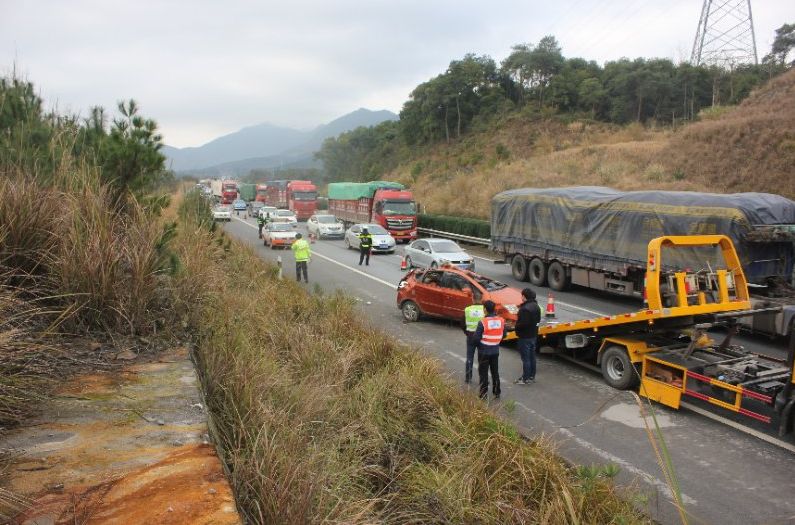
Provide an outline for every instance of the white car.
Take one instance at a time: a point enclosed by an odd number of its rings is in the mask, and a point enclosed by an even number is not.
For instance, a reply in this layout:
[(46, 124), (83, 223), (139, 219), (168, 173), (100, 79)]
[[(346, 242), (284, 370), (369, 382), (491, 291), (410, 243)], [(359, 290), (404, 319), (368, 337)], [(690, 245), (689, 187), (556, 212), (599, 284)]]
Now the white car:
[(295, 239), (296, 233), (290, 223), (284, 222), (270, 222), (263, 230), (263, 244), (266, 246), (270, 245), (272, 249), (279, 247), (287, 248), (291, 246)]
[(271, 213), (271, 218), (272, 222), (281, 223), (289, 223), (294, 226), (297, 226), (297, 218), (294, 212), (290, 210), (282, 209), (278, 209), (275, 213)]
[(258, 210), (259, 217), (266, 217), (270, 213), (270, 217), (274, 217), (276, 213), (279, 210), (275, 207), (271, 206), (263, 206)]
[(325, 214), (317, 214), (310, 217), (307, 222), (307, 227), (308, 233), (313, 234), (319, 239), (328, 238), (337, 238), (342, 239), (344, 236), (344, 229), (342, 223), (336, 219), (335, 215)]
[(450, 240), (435, 238), (421, 239), (414, 241), (405, 247), (404, 251), (407, 267), (437, 268), (445, 263), (449, 263), (455, 267), (464, 270), (475, 271), (474, 258), (468, 254), (456, 243)]
[(352, 248), (359, 249), (360, 242), (359, 235), (365, 227), (372, 236), (373, 245), (372, 250), (373, 253), (379, 252), (384, 253), (394, 253), (396, 245), (395, 239), (390, 235), (388, 231), (378, 224), (355, 224), (345, 232), (345, 243), (347, 248)]
[(232, 216), (231, 207), (227, 205), (221, 205), (213, 208), (212, 212), (214, 220), (219, 221), (225, 220), (226, 221), (232, 221)]

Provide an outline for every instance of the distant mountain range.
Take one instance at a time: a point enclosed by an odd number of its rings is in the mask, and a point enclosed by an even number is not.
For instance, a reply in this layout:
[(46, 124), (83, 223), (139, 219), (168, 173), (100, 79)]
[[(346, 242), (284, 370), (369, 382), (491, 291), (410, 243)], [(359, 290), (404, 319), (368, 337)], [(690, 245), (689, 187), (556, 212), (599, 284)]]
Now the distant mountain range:
[(333, 137), (361, 126), (373, 126), (388, 120), (398, 120), (398, 115), (386, 110), (374, 111), (361, 108), (309, 131), (303, 131), (271, 125), (266, 123), (244, 128), (238, 131), (218, 138), (198, 147), (176, 148), (165, 145), (162, 150), (167, 159), (167, 166), (179, 174), (184, 175), (192, 174), (202, 176), (235, 176), (244, 175), (253, 169), (286, 168), (304, 168), (316, 166), (313, 155), (320, 147), (326, 138)]

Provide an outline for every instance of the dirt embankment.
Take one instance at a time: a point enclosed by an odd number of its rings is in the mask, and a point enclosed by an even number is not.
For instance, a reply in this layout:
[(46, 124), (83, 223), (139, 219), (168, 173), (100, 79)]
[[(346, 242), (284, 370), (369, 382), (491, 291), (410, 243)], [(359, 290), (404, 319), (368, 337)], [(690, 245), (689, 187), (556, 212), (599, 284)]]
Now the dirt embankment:
[[(5, 488), (28, 499), (29, 509), (14, 520), (18, 524), (115, 523), (240, 524), (231, 490), (214, 448), (208, 441), (206, 417), (193, 368), (186, 349), (178, 347), (144, 363), (135, 362), (114, 372), (80, 376), (64, 384), (44, 413), (28, 424), (5, 436), (0, 443), (0, 449), (13, 449), (21, 454), (9, 470)], [(121, 359), (135, 358), (129, 352), (120, 354)]]

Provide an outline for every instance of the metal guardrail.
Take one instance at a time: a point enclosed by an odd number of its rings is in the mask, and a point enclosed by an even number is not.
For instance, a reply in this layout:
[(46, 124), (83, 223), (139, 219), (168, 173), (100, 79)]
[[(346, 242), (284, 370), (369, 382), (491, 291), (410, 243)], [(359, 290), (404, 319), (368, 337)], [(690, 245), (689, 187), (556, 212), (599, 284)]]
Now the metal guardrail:
[(426, 228), (418, 227), (417, 230), (421, 233), (426, 234), (432, 237), (436, 236), (437, 237), (446, 238), (454, 240), (458, 240), (464, 242), (486, 246), (490, 246), (490, 239), (486, 239), (482, 238), (464, 235), (448, 232)]

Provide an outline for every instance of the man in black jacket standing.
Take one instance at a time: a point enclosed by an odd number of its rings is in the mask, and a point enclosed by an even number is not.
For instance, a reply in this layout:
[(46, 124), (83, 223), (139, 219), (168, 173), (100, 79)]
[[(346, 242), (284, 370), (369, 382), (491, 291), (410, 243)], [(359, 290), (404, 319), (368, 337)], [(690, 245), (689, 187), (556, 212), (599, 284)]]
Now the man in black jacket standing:
[(534, 291), (528, 287), (521, 291), (524, 301), (520, 306), (517, 321), (515, 325), (515, 330), (518, 341), (517, 346), (519, 350), (522, 361), (522, 375), (513, 383), (527, 385), (535, 380), (536, 368), (536, 350), (538, 327), (541, 317), (540, 307), (536, 301), (536, 295)]

